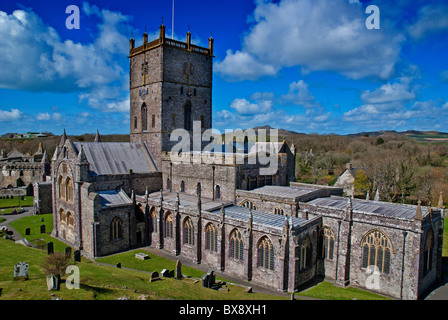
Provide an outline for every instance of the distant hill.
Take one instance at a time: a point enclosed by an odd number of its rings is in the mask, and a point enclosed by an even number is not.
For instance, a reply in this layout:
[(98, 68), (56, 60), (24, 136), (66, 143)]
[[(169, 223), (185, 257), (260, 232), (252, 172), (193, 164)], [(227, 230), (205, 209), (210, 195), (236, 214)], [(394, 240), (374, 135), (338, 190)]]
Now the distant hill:
[(369, 136), (373, 137), (386, 136), (407, 136), (415, 139), (419, 141), (448, 141), (448, 133), (436, 131), (425, 131), (409, 130), (400, 132), (393, 130), (382, 130), (380, 131), (366, 132), (362, 132), (354, 134), (348, 134), (347, 137)]

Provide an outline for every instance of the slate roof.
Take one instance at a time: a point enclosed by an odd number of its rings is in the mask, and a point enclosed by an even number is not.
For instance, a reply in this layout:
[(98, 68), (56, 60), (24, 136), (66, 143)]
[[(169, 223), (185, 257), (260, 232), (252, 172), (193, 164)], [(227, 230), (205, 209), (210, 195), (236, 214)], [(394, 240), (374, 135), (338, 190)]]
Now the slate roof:
[(102, 208), (117, 206), (124, 205), (128, 205), (132, 203), (132, 200), (128, 197), (124, 191), (106, 190), (108, 191), (101, 191), (97, 192), (99, 195), (101, 200), (101, 204)]
[[(352, 203), (353, 213), (357, 212), (400, 219), (414, 219), (418, 206), (377, 201), (356, 199), (352, 199)], [(307, 203), (309, 204), (318, 206), (344, 210), (346, 209), (348, 202), (348, 198), (344, 197), (333, 197), (321, 198), (317, 198)], [(422, 214), (424, 218), (429, 212), (426, 207), (422, 207)]]
[(303, 196), (319, 190), (314, 188), (297, 187), (283, 186), (274, 186), (269, 185), (248, 191), (252, 194), (271, 196), (286, 198), (290, 198), (294, 200)]
[[(272, 227), (278, 229), (282, 229), (285, 222), (285, 216), (279, 215), (274, 215), (274, 214), (256, 210), (252, 210), (252, 217), (253, 225), (266, 226)], [(233, 205), (231, 206), (225, 207), (225, 217), (228, 217), (246, 222), (249, 218), (249, 214), (250, 210), (249, 208)], [(304, 219), (295, 217), (292, 217), (292, 223), (294, 228), (297, 228), (309, 223), (309, 220)], [(211, 212), (215, 214), (221, 215), (221, 209), (217, 210)], [(289, 224), (290, 222), (290, 217), (287, 217)]]
[(133, 143), (124, 143), (108, 142), (94, 143), (96, 142), (83, 143), (75, 142), (73, 144), (79, 153), (82, 144), (82, 146), (90, 166), (90, 172), (94, 175), (104, 175), (125, 174), (129, 173), (130, 168), (135, 173), (145, 173), (156, 172), (157, 170), (155, 163), (146, 146), (143, 142)]

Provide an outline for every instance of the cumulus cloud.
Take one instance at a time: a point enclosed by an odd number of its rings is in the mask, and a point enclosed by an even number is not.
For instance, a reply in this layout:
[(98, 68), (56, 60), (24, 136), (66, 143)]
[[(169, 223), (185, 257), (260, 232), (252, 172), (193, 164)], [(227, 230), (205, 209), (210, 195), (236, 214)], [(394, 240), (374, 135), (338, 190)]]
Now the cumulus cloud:
[(230, 108), (232, 108), (236, 110), (239, 114), (246, 115), (255, 115), (257, 114), (269, 112), (271, 109), (273, 104), (271, 100), (262, 100), (256, 103), (252, 103), (245, 99), (243, 99), (238, 98), (233, 100), (230, 106)]
[[(132, 19), (120, 13), (102, 9), (84, 2), (82, 8), (83, 12), (88, 16), (94, 16), (99, 19), (96, 32), (92, 34), (93, 38), (90, 43), (78, 43), (71, 40), (63, 40), (55, 29), (48, 25), (35, 13), (31, 9), (21, 10), (16, 10), (10, 14), (0, 11), (0, 64), (9, 68), (0, 68), (0, 88), (42, 92), (79, 92), (80, 101), (87, 101), (88, 105), (99, 110), (109, 112), (125, 112), (129, 110), (122, 101), (128, 97), (128, 76), (127, 65), (117, 62), (128, 54), (128, 41), (126, 35), (132, 29), (128, 23)], [(42, 113), (37, 116), (40, 120), (58, 119), (58, 115)]]
[(9, 121), (19, 120), (22, 116), (23, 115), (21, 111), (17, 109), (11, 109), (10, 111), (0, 110), (0, 122), (4, 122)]
[(367, 91), (362, 94), (361, 98), (364, 103), (375, 104), (384, 103), (388, 103), (400, 101), (405, 101), (415, 99), (416, 94), (410, 90), (410, 86), (411, 78), (403, 78), (398, 82), (392, 83), (388, 83), (383, 85), (379, 88), (373, 91)]
[(350, 3), (345, 0), (328, 1), (324, 0), (282, 0), (276, 4), (270, 1), (256, 1), (256, 7), (252, 19), (254, 24), (243, 39), (242, 49), (235, 52), (228, 51), (223, 61), (216, 63), (216, 71), (225, 78), (236, 80), (253, 80), (265, 75), (275, 75), (282, 67), (301, 67), (303, 73), (318, 70), (335, 71), (354, 79), (366, 77), (372, 77), (387, 79), (392, 75), (401, 50), (401, 43), (406, 39), (398, 31), (387, 28), (379, 30), (368, 30), (365, 26), (366, 14), (358, 3)]
[(417, 39), (421, 39), (430, 34), (438, 33), (439, 32), (448, 31), (448, 5), (429, 4), (419, 9), (418, 18), (416, 22), (408, 27), (408, 31), (411, 36)]

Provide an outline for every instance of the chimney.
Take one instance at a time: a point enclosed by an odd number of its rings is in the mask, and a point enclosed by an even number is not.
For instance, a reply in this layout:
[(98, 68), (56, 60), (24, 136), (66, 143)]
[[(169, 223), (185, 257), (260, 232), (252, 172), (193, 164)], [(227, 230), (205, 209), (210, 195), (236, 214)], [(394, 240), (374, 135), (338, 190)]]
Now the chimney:
[(165, 36), (165, 26), (163, 25), (163, 21), (159, 28), (159, 38), (162, 44), (163, 42), (164, 44)]
[(346, 165), (346, 169), (348, 170), (352, 170), (352, 168), (353, 168), (351, 163), (347, 163)]
[(146, 45), (148, 42), (148, 35), (146, 31), (146, 27), (145, 29), (145, 33), (143, 35), (143, 45)]

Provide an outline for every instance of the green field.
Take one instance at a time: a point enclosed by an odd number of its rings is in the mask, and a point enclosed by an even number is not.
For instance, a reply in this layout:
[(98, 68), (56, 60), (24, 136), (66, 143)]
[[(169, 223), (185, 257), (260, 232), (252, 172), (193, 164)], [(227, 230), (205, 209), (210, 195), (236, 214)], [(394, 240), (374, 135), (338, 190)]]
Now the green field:
[[(31, 196), (25, 196), (23, 201), (20, 196), (16, 196), (12, 199), (0, 199), (0, 208), (11, 208), (28, 207), (33, 206), (33, 199), (35, 199)], [(3, 210), (6, 211), (10, 212), (13, 210)]]

